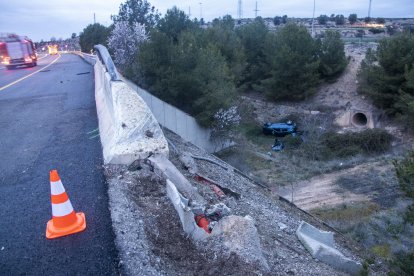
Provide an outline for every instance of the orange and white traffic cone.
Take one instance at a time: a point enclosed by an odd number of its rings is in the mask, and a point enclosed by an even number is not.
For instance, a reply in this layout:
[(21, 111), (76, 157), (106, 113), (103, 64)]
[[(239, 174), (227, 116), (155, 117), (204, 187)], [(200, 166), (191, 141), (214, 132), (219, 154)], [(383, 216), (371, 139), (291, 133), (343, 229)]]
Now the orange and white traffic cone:
[(46, 231), (46, 238), (52, 239), (80, 232), (86, 229), (86, 221), (84, 213), (80, 212), (76, 214), (65, 190), (58, 174), (56, 170), (52, 170), (50, 173), (51, 194), (52, 212), (52, 219), (48, 221)]

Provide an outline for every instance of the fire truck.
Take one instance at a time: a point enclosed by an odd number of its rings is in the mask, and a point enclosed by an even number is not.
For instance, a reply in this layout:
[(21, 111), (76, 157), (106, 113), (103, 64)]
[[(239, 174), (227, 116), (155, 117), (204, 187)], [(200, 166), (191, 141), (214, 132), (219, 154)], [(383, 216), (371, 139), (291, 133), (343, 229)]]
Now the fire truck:
[(19, 66), (27, 66), (32, 67), (37, 65), (37, 56), (33, 42), (28, 38), (24, 36), (19, 36), (15, 34), (0, 34), (0, 62), (5, 65), (7, 69), (12, 69)]

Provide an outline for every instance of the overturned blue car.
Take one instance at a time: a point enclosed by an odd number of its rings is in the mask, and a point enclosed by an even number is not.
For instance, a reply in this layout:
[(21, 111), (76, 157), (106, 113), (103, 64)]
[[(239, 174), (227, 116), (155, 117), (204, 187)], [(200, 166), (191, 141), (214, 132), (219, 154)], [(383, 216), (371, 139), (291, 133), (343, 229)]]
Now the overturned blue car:
[(285, 123), (265, 123), (262, 128), (262, 130), (265, 135), (272, 135), (280, 137), (283, 137), (290, 134), (294, 136), (295, 136), (297, 131), (296, 124), (290, 121), (289, 121)]

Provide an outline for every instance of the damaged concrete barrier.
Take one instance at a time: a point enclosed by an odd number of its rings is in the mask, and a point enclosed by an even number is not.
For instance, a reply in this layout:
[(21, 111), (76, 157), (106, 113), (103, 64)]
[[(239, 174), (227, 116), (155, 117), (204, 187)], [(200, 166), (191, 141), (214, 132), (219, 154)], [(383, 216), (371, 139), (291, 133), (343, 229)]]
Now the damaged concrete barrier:
[(310, 252), (313, 257), (321, 261), (330, 265), (336, 269), (343, 271), (352, 275), (359, 275), (362, 268), (362, 264), (346, 257), (339, 251), (334, 247), (334, 240), (333, 233), (326, 231), (322, 231), (311, 225), (307, 223), (302, 221), (296, 232), (298, 238), (302, 243), (306, 249)]
[(190, 199), (197, 202), (198, 204), (202, 205), (206, 204), (205, 199), (199, 194), (197, 189), (193, 186), (191, 184), (187, 179), (165, 156), (161, 155), (155, 155), (148, 158), (154, 166), (157, 169), (161, 172), (166, 179), (170, 179), (181, 193), (183, 193)]
[[(177, 189), (173, 182), (167, 179), (167, 194), (179, 216), (182, 227), (185, 233), (189, 235), (194, 241), (201, 241), (204, 243), (203, 247), (213, 251), (220, 255), (229, 257), (232, 254), (236, 254), (244, 262), (255, 266), (263, 271), (268, 271), (269, 267), (263, 255), (258, 234), (252, 218), (248, 216), (243, 217), (232, 215), (225, 216), (215, 223), (211, 233), (207, 233), (203, 228), (197, 225), (195, 218), (194, 208), (189, 205), (189, 200), (182, 195)], [(221, 210), (228, 210), (227, 215), (230, 210), (225, 206), (214, 206), (210, 209), (219, 208)]]
[(138, 159), (143, 159), (147, 157), (151, 154), (157, 154), (168, 156), (168, 144), (158, 123), (144, 101), (125, 83), (121, 81), (110, 57), (105, 47), (100, 45), (95, 46), (99, 59), (97, 59), (94, 67), (95, 75), (95, 95), (97, 111), (99, 122), (99, 131), (101, 142), (103, 149), (103, 155), (105, 164), (129, 164)]
[(209, 235), (205, 230), (199, 227), (196, 223), (194, 218), (194, 214), (188, 205), (189, 201), (179, 193), (177, 189), (173, 183), (167, 178), (167, 195), (173, 204), (173, 205), (179, 216), (184, 232), (191, 236), (195, 240), (199, 240), (207, 238)]

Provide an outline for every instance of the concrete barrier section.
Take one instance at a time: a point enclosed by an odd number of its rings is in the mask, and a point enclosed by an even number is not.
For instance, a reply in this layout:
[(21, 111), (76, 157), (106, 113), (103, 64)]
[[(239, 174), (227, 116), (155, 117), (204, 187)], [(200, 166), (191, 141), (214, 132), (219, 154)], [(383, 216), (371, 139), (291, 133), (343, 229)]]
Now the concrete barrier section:
[(138, 159), (143, 159), (149, 156), (150, 153), (168, 156), (168, 145), (160, 127), (145, 102), (127, 84), (122, 81), (112, 81), (110, 76), (101, 62), (98, 59), (94, 67), (95, 71), (95, 94), (96, 104), (99, 122), (99, 130), (103, 151), (104, 162), (107, 164), (129, 164)]
[(216, 152), (232, 145), (230, 142), (222, 143), (211, 140), (211, 130), (207, 128), (203, 128), (197, 123), (196, 119), (173, 106), (150, 94), (150, 93), (128, 80), (123, 79), (129, 86), (139, 94), (141, 98), (145, 101), (159, 123), (178, 135), (185, 140), (209, 152)]
[(336, 269), (343, 271), (352, 275), (359, 275), (362, 268), (362, 266), (360, 263), (346, 257), (339, 251), (334, 247), (334, 238), (332, 232), (322, 231), (309, 224), (303, 221), (298, 228), (296, 232), (298, 238), (302, 243), (306, 249), (310, 252), (313, 257), (321, 261), (330, 265)]
[(77, 55), (81, 57), (86, 62), (93, 66), (95, 65), (96, 61), (96, 56), (94, 55), (84, 53), (80, 51), (76, 51), (72, 52), (72, 53)]

